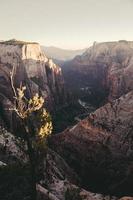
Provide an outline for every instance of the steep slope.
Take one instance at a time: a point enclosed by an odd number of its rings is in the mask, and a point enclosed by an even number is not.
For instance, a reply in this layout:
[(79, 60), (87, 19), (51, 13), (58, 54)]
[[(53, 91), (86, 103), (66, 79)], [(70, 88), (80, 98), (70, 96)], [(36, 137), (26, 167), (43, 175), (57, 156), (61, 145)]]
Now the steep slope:
[(84, 53), (80, 56), (76, 56), (73, 60), (65, 63), (62, 68), (65, 80), (66, 83), (69, 89), (76, 93), (80, 97), (84, 100), (89, 101), (89, 98), (92, 97), (91, 100), (95, 102), (95, 97), (97, 97), (97, 101), (102, 102), (106, 99), (110, 100), (118, 98), (123, 94), (125, 94), (133, 89), (133, 42), (123, 41), (118, 41), (120, 42), (115, 42), (95, 43)]
[(117, 195), (133, 195), (132, 185), (133, 183), (133, 91), (110, 103), (109, 103), (92, 113), (85, 119), (73, 127), (66, 129), (63, 133), (55, 135), (51, 138), (50, 143), (51, 147), (61, 155), (77, 173), (81, 179), (83, 185), (87, 188), (92, 190), (96, 192), (102, 192), (109, 193)]
[(35, 43), (29, 43), (13, 40), (4, 42), (0, 42), (0, 105), (0, 116), (3, 120), (5, 122), (11, 127), (12, 121), (12, 114), (9, 110), (13, 100), (13, 91), (11, 87), (10, 77), (10, 73), (14, 67), (14, 84), (16, 88), (20, 87), (20, 84), (27, 86), (27, 98), (34, 94), (38, 93), (43, 96), (45, 100), (45, 104), (50, 111), (57, 105), (64, 101), (64, 83), (62, 75), (61, 68), (53, 63), (52, 59), (48, 59), (42, 51), (39, 44)]
[[(117, 198), (100, 194), (96, 194), (83, 189), (78, 186), (79, 180), (76, 174), (60, 156), (55, 152), (48, 148), (47, 156), (43, 157), (41, 161), (43, 164), (38, 163), (39, 173), (37, 183), (37, 188), (38, 196), (37, 200), (42, 200), (46, 199), (53, 200), (68, 200), (73, 199), (78, 200), (104, 200), (110, 198), (110, 200), (116, 200)], [(26, 199), (30, 199), (30, 172), (28, 166), (28, 159), (25, 153), (24, 149), (24, 143), (18, 138), (16, 139), (11, 133), (0, 127), (0, 196), (2, 200), (13, 199), (17, 199), (21, 200)], [(8, 192), (6, 191), (8, 187)]]

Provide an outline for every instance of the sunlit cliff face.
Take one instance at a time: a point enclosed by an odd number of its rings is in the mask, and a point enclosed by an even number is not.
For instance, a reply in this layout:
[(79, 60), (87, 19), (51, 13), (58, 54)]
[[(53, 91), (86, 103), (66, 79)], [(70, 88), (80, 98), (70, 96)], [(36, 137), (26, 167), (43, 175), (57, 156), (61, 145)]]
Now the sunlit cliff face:
[[(33, 93), (33, 95), (41, 91), (41, 95), (46, 99), (46, 101), (50, 103), (51, 107), (54, 101), (55, 103), (55, 97), (57, 102), (58, 96), (59, 95), (60, 97), (63, 90), (64, 84), (60, 67), (55, 64), (54, 64), (52, 60), (45, 56), (45, 54), (41, 49), (40, 45), (37, 43), (30, 43), (21, 41), (11, 40), (10, 41), (0, 42), (0, 61), (1, 81), (1, 88), (4, 84), (5, 90), (6, 92), (7, 84), (9, 87), (10, 83), (10, 73), (13, 67), (14, 67), (14, 80), (17, 84), (17, 88), (21, 82), (25, 84), (29, 83), (28, 84), (29, 91)], [(5, 79), (7, 80), (5, 83)], [(56, 93), (56, 98), (55, 96)]]

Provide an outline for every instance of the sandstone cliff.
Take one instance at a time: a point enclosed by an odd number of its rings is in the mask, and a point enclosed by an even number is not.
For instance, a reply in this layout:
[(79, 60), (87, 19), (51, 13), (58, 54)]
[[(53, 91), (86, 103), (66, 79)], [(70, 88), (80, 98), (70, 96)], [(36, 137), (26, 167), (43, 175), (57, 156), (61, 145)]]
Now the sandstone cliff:
[(45, 100), (45, 104), (50, 111), (57, 105), (62, 102), (63, 104), (64, 98), (64, 84), (61, 69), (59, 66), (55, 65), (51, 59), (48, 59), (42, 51), (39, 44), (35, 43), (29, 43), (13, 40), (4, 42), (0, 42), (0, 105), (0, 117), (7, 125), (11, 127), (12, 119), (12, 114), (9, 110), (13, 100), (13, 92), (11, 87), (10, 78), (10, 73), (14, 67), (15, 71), (14, 72), (14, 84), (16, 88), (22, 84), (27, 87), (27, 98), (34, 94), (38, 93), (43, 96)]
[(83, 184), (87, 189), (91, 189), (94, 191), (98, 191), (111, 193), (117, 195), (133, 195), (132, 185), (133, 183), (133, 91), (110, 103), (109, 103), (92, 113), (85, 119), (81, 121), (76, 125), (71, 128), (66, 129), (63, 133), (55, 135), (51, 138), (50, 143), (51, 147), (61, 155), (77, 173), (81, 179)]
[(84, 53), (80, 56), (75, 57), (72, 61), (67, 62), (62, 66), (63, 72), (67, 86), (74, 91), (78, 92), (80, 97), (85, 96), (87, 101), (91, 95), (94, 102), (97, 97), (97, 101), (101, 102), (107, 100), (112, 100), (118, 98), (123, 94), (125, 94), (133, 89), (133, 42), (123, 41), (118, 41), (120, 42), (115, 42), (95, 43)]

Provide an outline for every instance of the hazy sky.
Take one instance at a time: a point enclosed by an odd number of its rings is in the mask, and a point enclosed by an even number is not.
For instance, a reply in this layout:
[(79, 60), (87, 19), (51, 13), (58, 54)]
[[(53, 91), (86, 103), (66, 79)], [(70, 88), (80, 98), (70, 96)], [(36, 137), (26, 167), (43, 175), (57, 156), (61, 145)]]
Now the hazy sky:
[(129, 40), (133, 40), (133, 0), (0, 0), (0, 40), (5, 40), (13, 38), (24, 40), (35, 41), (39, 42), (43, 45), (50, 46), (56, 46), (64, 48), (74, 48), (72, 49), (87, 47), (94, 41), (100, 42), (101, 41), (108, 41), (124, 39)]

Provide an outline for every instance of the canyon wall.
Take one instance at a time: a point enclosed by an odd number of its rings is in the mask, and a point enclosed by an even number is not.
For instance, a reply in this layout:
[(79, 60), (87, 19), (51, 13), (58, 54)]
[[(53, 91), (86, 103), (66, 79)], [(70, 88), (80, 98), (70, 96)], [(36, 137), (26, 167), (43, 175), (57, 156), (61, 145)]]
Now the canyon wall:
[(67, 129), (63, 132), (52, 137), (49, 142), (52, 148), (59, 153), (76, 172), (82, 180), (82, 185), (89, 190), (109, 193), (117, 195), (133, 195), (132, 185), (133, 183), (133, 90), (125, 95), (116, 100), (105, 105), (89, 115), (86, 119), (82, 120), (74, 126)]
[(0, 115), (1, 121), (5, 121), (7, 125), (11, 127), (12, 121), (12, 113), (9, 109), (14, 99), (13, 98), (14, 95), (11, 86), (10, 74), (14, 67), (13, 81), (15, 88), (19, 88), (21, 84), (22, 85), (26, 86), (26, 94), (27, 98), (29, 98), (37, 93), (42, 96), (45, 100), (45, 105), (49, 111), (53, 110), (55, 106), (61, 103), (63, 104), (65, 96), (64, 87), (64, 83), (62, 75), (61, 68), (54, 64), (52, 60), (47, 58), (41, 49), (39, 44), (35, 43), (29, 43), (13, 40), (9, 41), (3, 42), (0, 43), (0, 111)]
[[(118, 98), (122, 95), (125, 94), (133, 89), (133, 42), (123, 41), (116, 42), (94, 43), (92, 47), (91, 47), (84, 53), (80, 56), (75, 57), (74, 59), (70, 61), (65, 63), (62, 67), (63, 72), (65, 79), (65, 81), (69, 89), (76, 92), (81, 93), (80, 98), (84, 95), (86, 96), (86, 101), (92, 95), (94, 102), (96, 97), (99, 102), (111, 100)], [(101, 95), (101, 99), (99, 99), (100, 97)]]

